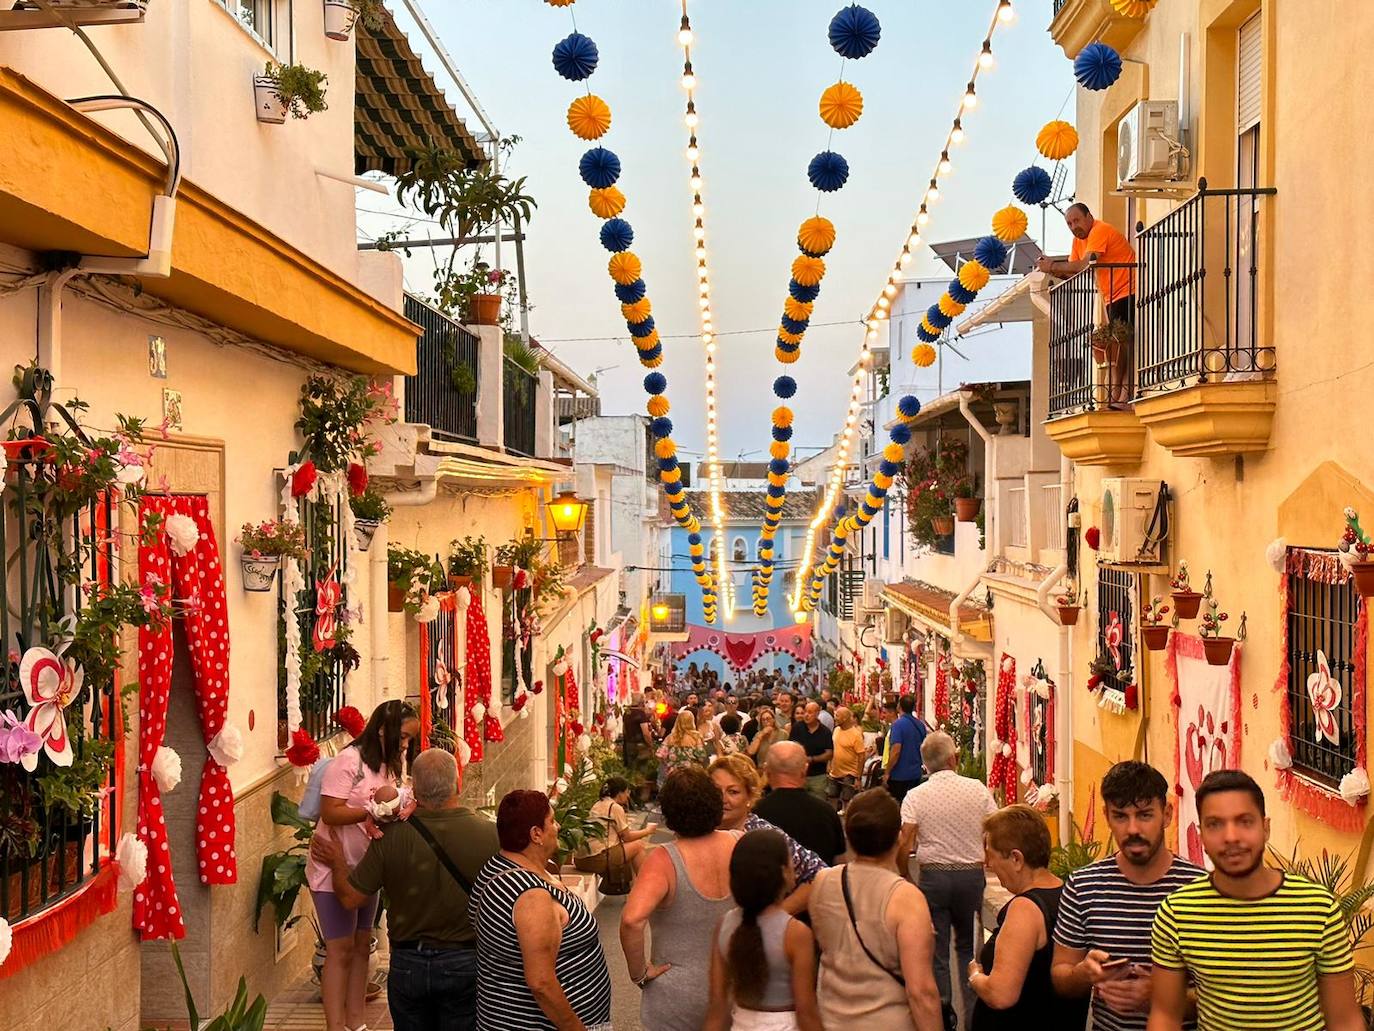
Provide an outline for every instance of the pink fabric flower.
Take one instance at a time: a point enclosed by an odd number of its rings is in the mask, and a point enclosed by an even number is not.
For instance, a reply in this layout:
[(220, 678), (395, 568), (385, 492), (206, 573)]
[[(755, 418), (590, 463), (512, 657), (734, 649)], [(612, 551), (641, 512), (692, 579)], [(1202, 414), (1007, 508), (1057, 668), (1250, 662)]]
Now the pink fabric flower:
[(10, 710), (0, 714), (0, 762), (13, 763), (21, 763), (30, 756), (35, 756), (42, 746), (42, 739), (35, 733)]
[[(26, 722), (28, 729), (41, 739), (44, 750), (55, 766), (70, 767), (74, 759), (66, 724), (65, 709), (81, 691), (85, 672), (71, 660), (63, 661), (47, 648), (29, 648), (20, 662), (20, 682), (30, 709)], [(21, 766), (31, 772), (37, 767), (36, 752), (21, 758)]]

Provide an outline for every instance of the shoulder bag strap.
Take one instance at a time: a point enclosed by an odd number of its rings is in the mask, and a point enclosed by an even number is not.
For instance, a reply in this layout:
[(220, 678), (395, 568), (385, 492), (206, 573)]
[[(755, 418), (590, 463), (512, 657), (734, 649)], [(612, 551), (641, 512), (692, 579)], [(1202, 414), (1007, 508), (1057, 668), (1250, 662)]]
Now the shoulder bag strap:
[(471, 883), (439, 844), (429, 829), (425, 827), (421, 821), (413, 818), (404, 822), (413, 829), (425, 840), (437, 859), (470, 898), (474, 892)]
[(849, 885), (848, 866), (842, 868), (841, 878), (843, 895), (851, 924), (861, 949), (872, 962), (894, 979), (897, 983), (905, 988), (906, 983), (903, 976), (886, 967), (870, 950), (864, 941), (858, 927)]

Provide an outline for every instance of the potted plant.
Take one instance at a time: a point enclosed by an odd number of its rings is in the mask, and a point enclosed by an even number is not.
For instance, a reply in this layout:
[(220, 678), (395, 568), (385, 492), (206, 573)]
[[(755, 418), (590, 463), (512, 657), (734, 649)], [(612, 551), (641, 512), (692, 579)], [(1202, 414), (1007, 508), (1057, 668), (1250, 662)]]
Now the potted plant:
[(1134, 331), (1132, 325), (1122, 320), (1112, 320), (1094, 330), (1091, 337), (1091, 344), (1094, 360), (1098, 365), (1115, 363), (1122, 348), (1132, 346), (1134, 341)]
[(375, 486), (369, 485), (361, 494), (350, 496), (349, 503), (354, 516), (354, 536), (359, 550), (366, 552), (370, 547), (374, 536), (381, 523), (388, 519), (392, 511), (390, 504)]
[(531, 535), (510, 541), (496, 549), (492, 573), (493, 586), (499, 589), (511, 588), (516, 568), (534, 571), (534, 567), (542, 555), (544, 542)]
[(1170, 610), (1169, 606), (1163, 605), (1161, 596), (1153, 596), (1141, 619), (1141, 635), (1147, 649), (1157, 651), (1166, 648), (1170, 627), (1163, 622), (1165, 616)]
[(501, 326), (502, 309), (509, 284), (514, 282), (510, 273), (501, 269), (492, 269), (479, 262), (474, 270), (475, 280), (473, 284), (474, 291), (467, 299), (467, 318), (473, 325)]
[(413, 615), (417, 613), (426, 598), (437, 591), (444, 582), (445, 576), (443, 568), (435, 559), (424, 553), (395, 544), (388, 544), (388, 611), (393, 612), (407, 612)]
[(471, 587), (475, 582), (479, 587), (484, 583), (487, 564), (487, 545), (484, 537), (465, 537), (460, 541), (456, 539), (450, 542), (447, 566), (448, 582), (450, 589), (457, 590), (463, 587)]
[(948, 501), (944, 501), (942, 514), (932, 516), (931, 521), (932, 530), (937, 537), (947, 537), (953, 535), (955, 521)]
[(376, 28), (381, 24), (383, 8), (382, 0), (324, 0), (324, 25), (327, 38), (338, 41), (348, 41), (356, 24), (360, 21), (370, 28)]
[(298, 119), (303, 119), (327, 109), (326, 97), (327, 74), (299, 64), (279, 64), (268, 60), (264, 73), (254, 78), (257, 117), (259, 121), (272, 124), (284, 123), (288, 114)]
[(1065, 588), (1056, 600), (1060, 622), (1063, 627), (1073, 626), (1077, 623), (1082, 605), (1075, 589), (1071, 586)]
[(1205, 588), (1206, 611), (1202, 618), (1199, 629), (1199, 634), (1202, 639), (1206, 658), (1209, 664), (1223, 666), (1229, 664), (1235, 638), (1221, 636), (1221, 625), (1230, 618), (1227, 613), (1219, 611), (1219, 605), (1211, 591), (1211, 578), (1209, 572)]
[(308, 557), (304, 528), (300, 523), (281, 520), (270, 520), (259, 524), (245, 523), (236, 541), (242, 548), (241, 561), (244, 589), (251, 592), (266, 592), (270, 590), (283, 559), (299, 560)]
[(1341, 562), (1350, 572), (1358, 592), (1364, 598), (1374, 597), (1374, 562), (1369, 559), (1374, 550), (1374, 545), (1360, 526), (1358, 514), (1353, 508), (1347, 507), (1344, 511), (1346, 527), (1338, 549)]
[(981, 506), (981, 499), (975, 496), (977, 485), (977, 477), (970, 473), (958, 478), (954, 483), (952, 490), (956, 515), (958, 522), (974, 522)]
[(1174, 602), (1174, 609), (1180, 619), (1193, 619), (1198, 615), (1202, 595), (1192, 590), (1189, 580), (1189, 572), (1186, 560), (1180, 560), (1178, 571), (1170, 580), (1171, 596)]

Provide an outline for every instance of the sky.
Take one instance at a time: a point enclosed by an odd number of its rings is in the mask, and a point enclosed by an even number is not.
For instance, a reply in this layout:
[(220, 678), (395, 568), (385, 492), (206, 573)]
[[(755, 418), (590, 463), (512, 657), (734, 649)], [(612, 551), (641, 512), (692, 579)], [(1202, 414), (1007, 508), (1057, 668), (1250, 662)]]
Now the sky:
[[(676, 41), (682, 0), (584, 0), (561, 10), (538, 0), (419, 0), (445, 46), (501, 135), (522, 137), (509, 166), (539, 203), (525, 247), (533, 335), (583, 375), (596, 371), (605, 415), (644, 411), (643, 369), (627, 336), (577, 162), (589, 145), (572, 135), (564, 121), (568, 104), (588, 87), (611, 106), (614, 124), (600, 142), (620, 156), (627, 209), (664, 347), (675, 437), (685, 458), (703, 450), (705, 437), (704, 353), (699, 334), (681, 51)], [(772, 353), (800, 221), (816, 212), (818, 195), (806, 179), (806, 166), (831, 135), (818, 116), (818, 97), (842, 72), (825, 31), (841, 0), (689, 0), (707, 237), (716, 333), (721, 457), (758, 460), (769, 445), (770, 382), (782, 371)], [(846, 188), (821, 197), (819, 211), (834, 222), (838, 236), (799, 360), (787, 370), (797, 379), (795, 444), (802, 455), (831, 442), (848, 402), (848, 375), (862, 343), (861, 320), (882, 287), (923, 196), (996, 6), (995, 0), (864, 0), (882, 22), (881, 45), (865, 59), (844, 64), (843, 75), (864, 93), (863, 117), (829, 144), (850, 163)], [(1018, 18), (993, 36), (996, 67), (979, 75), (977, 108), (963, 117), (968, 140), (950, 154), (954, 164), (924, 235), (933, 242), (985, 235), (993, 212), (1009, 203), (1014, 173), (1038, 159), (1033, 142), (1041, 125), (1057, 116), (1072, 119), (1072, 65), (1048, 37), (1049, 0), (1015, 0)], [(1000, 357), (987, 336), (960, 346), (975, 362), (946, 364), (944, 382), (1023, 375), (1029, 361)], [(564, 81), (551, 67), (550, 50), (573, 29), (575, 24), (599, 46), (600, 65), (586, 84)], [(399, 2), (395, 16), (461, 114), (469, 112)], [(407, 261), (407, 288), (424, 294), (430, 286), (432, 259), (422, 251)], [(1069, 236), (1051, 209), (1048, 251), (1066, 252)], [(908, 275), (949, 274), (927, 251), (909, 266)], [(407, 225), (392, 218), (362, 214), (364, 235)], [(360, 209), (394, 210), (387, 199), (360, 192)], [(1033, 211), (1030, 234), (1041, 237), (1040, 214)], [(501, 263), (513, 269), (515, 256), (507, 248)], [(419, 221), (412, 236), (437, 229)]]

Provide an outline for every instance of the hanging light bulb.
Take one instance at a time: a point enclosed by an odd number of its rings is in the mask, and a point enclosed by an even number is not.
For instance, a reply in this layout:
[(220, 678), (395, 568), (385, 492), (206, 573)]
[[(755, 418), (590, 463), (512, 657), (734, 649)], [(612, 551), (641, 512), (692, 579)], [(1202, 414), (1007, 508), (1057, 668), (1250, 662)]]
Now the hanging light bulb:
[(1009, 23), (1013, 21), (1016, 16), (1011, 0), (1001, 0), (997, 14), (998, 20), (1004, 23)]
[(947, 150), (942, 152), (938, 167), (938, 174), (941, 176), (948, 176), (952, 171), (952, 163)]
[(918, 214), (917, 219), (918, 225), (925, 226), (929, 221), (929, 216), (925, 207), (923, 205)]
[(992, 68), (996, 62), (991, 47), (990, 40), (984, 40), (981, 52), (978, 59), (978, 65), (980, 69), (987, 70)]
[(681, 19), (679, 32), (677, 38), (681, 47), (688, 47), (693, 43), (694, 37), (688, 16), (684, 14)]
[(698, 144), (694, 133), (689, 140), (689, 145), (686, 151), (686, 156), (689, 161), (695, 164), (699, 158), (700, 152)]
[(939, 199), (940, 193), (936, 179), (931, 179), (926, 196), (927, 203), (933, 203)]
[(904, 268), (908, 266), (913, 258), (909, 251), (904, 251), (900, 259), (900, 265)]
[(974, 81), (968, 83), (967, 90), (962, 101), (963, 109), (968, 110), (977, 106), (977, 96)]
[(694, 201), (692, 208), (693, 215), (697, 218), (700, 218), (704, 212), (704, 206), (699, 196)]
[(920, 246), (921, 242), (921, 236), (913, 230), (907, 241), (907, 249), (908, 253), (912, 250)]
[(890, 298), (894, 296), (897, 291), (897, 287), (893, 283), (889, 282), (884, 288), (884, 295)]
[(699, 219), (694, 228), (694, 237), (698, 240), (704, 240), (705, 234), (705, 230)]
[(682, 88), (689, 91), (694, 90), (697, 83), (696, 77), (693, 71), (691, 62), (687, 61), (684, 65), (684, 69), (681, 81)]
[(699, 118), (695, 108), (694, 102), (689, 101), (685, 117), (685, 124), (690, 129), (695, 129), (699, 123)]
[(694, 166), (689, 182), (690, 186), (695, 193), (699, 192), (702, 186), (702, 179), (698, 169)]
[(878, 299), (877, 304), (880, 309), (887, 309), (891, 301), (885, 296), (883, 296)]
[(950, 141), (954, 144), (958, 145), (963, 143), (965, 139), (965, 133), (962, 127), (961, 118), (955, 118), (950, 136)]

